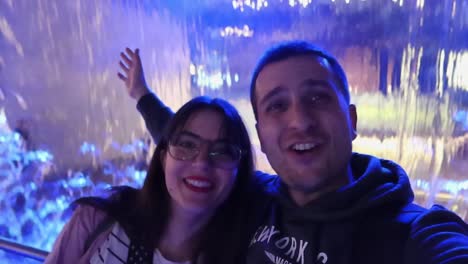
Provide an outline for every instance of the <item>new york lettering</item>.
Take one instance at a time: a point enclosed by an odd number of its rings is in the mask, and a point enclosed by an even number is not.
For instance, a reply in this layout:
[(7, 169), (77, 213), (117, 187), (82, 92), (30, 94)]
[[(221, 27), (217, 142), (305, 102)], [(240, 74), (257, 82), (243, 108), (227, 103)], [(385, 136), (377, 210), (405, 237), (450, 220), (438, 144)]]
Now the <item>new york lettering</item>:
[(281, 250), (284, 255), (294, 260), (295, 259), (297, 263), (303, 264), (305, 261), (305, 251), (308, 245), (308, 242), (303, 240), (299, 240), (294, 237), (286, 236), (281, 236), (280, 231), (274, 226), (260, 226), (257, 230), (251, 240), (250, 245), (251, 246), (257, 243), (264, 243), (268, 245), (273, 244), (276, 248)]

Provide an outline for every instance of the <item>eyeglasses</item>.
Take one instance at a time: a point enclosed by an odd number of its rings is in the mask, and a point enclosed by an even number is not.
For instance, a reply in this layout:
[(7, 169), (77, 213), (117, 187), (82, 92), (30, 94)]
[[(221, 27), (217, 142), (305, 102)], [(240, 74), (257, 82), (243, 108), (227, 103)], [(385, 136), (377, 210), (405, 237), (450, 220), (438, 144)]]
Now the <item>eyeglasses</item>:
[(182, 132), (173, 139), (169, 141), (168, 153), (176, 160), (191, 161), (195, 159), (200, 153), (203, 145), (208, 145), (207, 149), (208, 153), (208, 158), (211, 164), (215, 167), (225, 169), (233, 169), (238, 166), (242, 155), (242, 151), (238, 146), (222, 141), (216, 141), (214, 142), (202, 139), (198, 136), (188, 132)]

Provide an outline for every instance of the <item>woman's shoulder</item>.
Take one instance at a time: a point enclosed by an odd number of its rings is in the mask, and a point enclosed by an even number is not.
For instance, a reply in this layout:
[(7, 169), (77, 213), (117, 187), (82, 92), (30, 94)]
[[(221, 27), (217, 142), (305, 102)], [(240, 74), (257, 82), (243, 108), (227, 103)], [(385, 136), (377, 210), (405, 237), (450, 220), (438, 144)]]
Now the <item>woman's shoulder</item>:
[[(115, 217), (117, 215), (123, 210), (128, 208), (134, 206), (136, 195), (138, 191), (132, 187), (124, 186), (117, 186), (111, 188), (105, 195), (99, 197), (95, 196), (83, 197), (78, 199), (72, 203), (71, 208), (74, 209), (78, 207), (84, 207), (89, 211), (84, 213), (97, 213), (96, 210), (98, 211), (105, 212), (110, 215)], [(94, 210), (90, 209), (89, 207), (96, 209)]]
[(72, 218), (74, 218), (85, 225), (86, 226), (90, 227), (91, 230), (108, 217), (108, 216), (107, 212), (102, 209), (99, 208), (91, 205), (85, 204), (81, 204), (77, 205), (74, 211)]
[(107, 214), (106, 212), (90, 205), (77, 205), (70, 219), (64, 227), (57, 238), (52, 251), (48, 256), (45, 263), (49, 264), (56, 263), (66, 263), (66, 261), (71, 259), (76, 260), (80, 259), (83, 254), (86, 250), (89, 238), (106, 218)]

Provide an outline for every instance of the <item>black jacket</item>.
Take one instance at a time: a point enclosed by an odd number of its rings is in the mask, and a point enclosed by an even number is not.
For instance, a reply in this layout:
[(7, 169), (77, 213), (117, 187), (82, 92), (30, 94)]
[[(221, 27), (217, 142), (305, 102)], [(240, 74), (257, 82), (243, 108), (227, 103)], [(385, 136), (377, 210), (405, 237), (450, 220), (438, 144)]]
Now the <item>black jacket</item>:
[(355, 182), (325, 195), (303, 207), (298, 206), (292, 202), (280, 179), (257, 173), (258, 178), (262, 178), (267, 195), (262, 198), (257, 196), (257, 220), (256, 229), (249, 246), (247, 260), (248, 264), (261, 263), (337, 263), (341, 264), (356, 263), (410, 263), (468, 263), (468, 226), (456, 215), (440, 206), (435, 206), (428, 210), (412, 203), (413, 195), (407, 175), (401, 167), (390, 161), (378, 159), (371, 156), (354, 153), (351, 162)]

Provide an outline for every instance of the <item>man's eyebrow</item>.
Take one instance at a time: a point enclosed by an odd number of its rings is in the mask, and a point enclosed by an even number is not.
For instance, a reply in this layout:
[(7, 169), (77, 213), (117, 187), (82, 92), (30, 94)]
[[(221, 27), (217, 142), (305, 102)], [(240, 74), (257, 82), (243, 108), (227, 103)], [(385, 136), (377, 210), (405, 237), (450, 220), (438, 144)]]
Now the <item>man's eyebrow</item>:
[(331, 85), (331, 83), (325, 80), (309, 79), (307, 79), (302, 82), (301, 82), (300, 86), (327, 86), (327, 87)]

